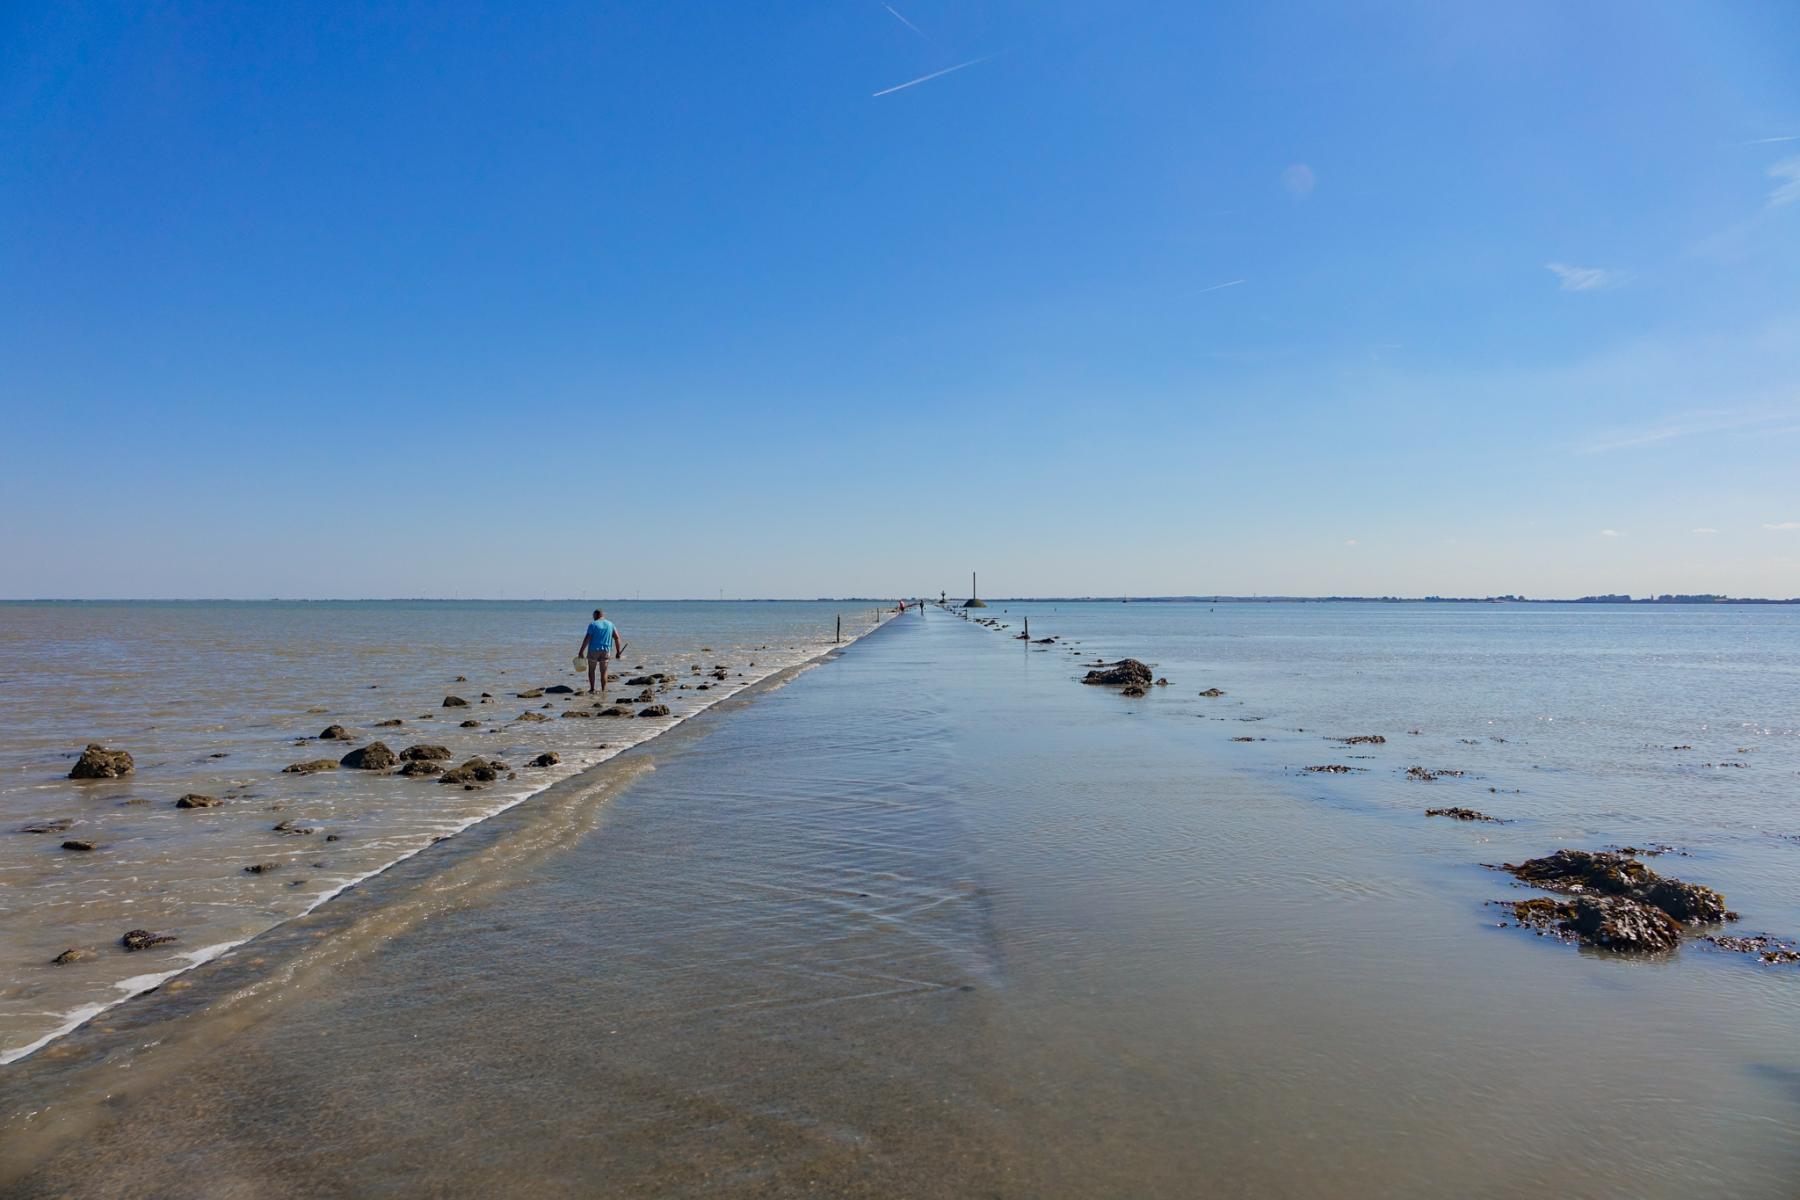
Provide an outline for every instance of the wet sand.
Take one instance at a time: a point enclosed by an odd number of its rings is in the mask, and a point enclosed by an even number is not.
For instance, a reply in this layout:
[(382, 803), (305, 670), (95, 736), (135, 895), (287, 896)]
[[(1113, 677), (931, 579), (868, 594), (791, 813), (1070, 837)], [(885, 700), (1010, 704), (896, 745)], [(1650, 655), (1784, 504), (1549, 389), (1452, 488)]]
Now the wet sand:
[(0, 1184), (17, 1196), (724, 1195), (1789, 1196), (1800, 1159), (1800, 1085), (1793, 979), (1718, 959), (1635, 961), (1559, 949), (1484, 922), (1480, 899), (1506, 890), (1477, 866), (1489, 832), (1363, 819), (1249, 783), (1207, 745), (1073, 680), (1068, 663), (934, 612), (884, 627), (834, 661), (722, 705), (673, 732), (427, 853), (0, 1074)]

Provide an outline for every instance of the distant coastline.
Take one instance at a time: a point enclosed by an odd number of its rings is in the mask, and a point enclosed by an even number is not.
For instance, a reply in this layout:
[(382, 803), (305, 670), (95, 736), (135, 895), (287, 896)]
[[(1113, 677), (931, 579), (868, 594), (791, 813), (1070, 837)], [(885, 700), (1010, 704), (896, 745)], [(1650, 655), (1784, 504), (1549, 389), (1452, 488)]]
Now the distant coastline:
[(1451, 597), (1431, 595), (1422, 597), (1333, 595), (1329, 596), (1263, 595), (1106, 596), (1067, 596), (994, 598), (989, 603), (1107, 602), (1130, 603), (1395, 603), (1418, 604), (1519, 604), (1700, 605), (1800, 605), (1800, 598), (1781, 599), (1732, 597), (1720, 595), (1671, 594), (1636, 598), (1626, 594), (1604, 594), (1574, 598), (1529, 598), (1517, 595), (1478, 597)]

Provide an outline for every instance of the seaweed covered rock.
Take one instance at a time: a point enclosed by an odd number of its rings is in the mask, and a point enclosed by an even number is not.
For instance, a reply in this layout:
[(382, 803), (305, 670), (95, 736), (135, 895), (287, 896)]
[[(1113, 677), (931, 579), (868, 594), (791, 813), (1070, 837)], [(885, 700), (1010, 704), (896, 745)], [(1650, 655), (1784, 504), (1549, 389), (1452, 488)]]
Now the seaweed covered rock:
[(89, 743), (67, 775), (71, 779), (98, 779), (119, 778), (134, 772), (133, 757), (126, 751), (108, 749), (97, 743)]
[(345, 741), (354, 740), (351, 734), (341, 724), (330, 724), (316, 736), (321, 740), (338, 740)]
[(543, 689), (546, 695), (555, 694), (571, 694), (575, 689), (567, 685), (558, 684), (547, 687)]
[(340, 765), (337, 761), (326, 759), (318, 759), (291, 764), (283, 769), (282, 773), (293, 774), (309, 774), (329, 770), (335, 770)]
[(545, 722), (551, 719), (541, 713), (532, 711), (524, 711), (515, 720), (526, 722)]
[(499, 774), (495, 765), (477, 755), (467, 760), (462, 764), (444, 772), (439, 781), (448, 784), (469, 784), (494, 782)]
[(1149, 667), (1139, 660), (1128, 658), (1090, 670), (1082, 680), (1083, 684), (1124, 687), (1131, 686), (1146, 687), (1152, 684), (1154, 677)]
[(1581, 894), (1568, 901), (1539, 898), (1513, 903), (1512, 910), (1520, 924), (1551, 933), (1566, 940), (1623, 951), (1653, 952), (1671, 950), (1681, 943), (1680, 923), (1655, 906), (1624, 896), (1600, 896)]
[(560, 756), (555, 751), (548, 751), (538, 755), (527, 762), (527, 766), (533, 768), (544, 768), (556, 765), (561, 762)]
[(191, 809), (210, 808), (219, 806), (221, 801), (215, 797), (194, 793), (182, 795), (176, 802), (176, 808)]
[(469, 705), (469, 701), (461, 697), (454, 695), (447, 695), (444, 699), (441, 706), (446, 708), (459, 707), (465, 707)]
[(637, 715), (644, 718), (661, 717), (668, 717), (671, 711), (667, 705), (658, 703), (650, 705), (640, 710)]
[(179, 940), (174, 935), (154, 933), (143, 929), (133, 929), (125, 933), (121, 938), (121, 945), (128, 951), (137, 951)]
[(351, 751), (340, 759), (341, 765), (354, 769), (369, 770), (385, 770), (393, 767), (399, 762), (399, 758), (385, 743), (378, 741)]
[(442, 773), (444, 768), (436, 762), (428, 760), (408, 760), (401, 768), (399, 774), (408, 777), (425, 777), (434, 776)]
[(1709, 923), (1736, 919), (1736, 915), (1726, 908), (1724, 896), (1711, 888), (1660, 875), (1638, 860), (1623, 853), (1560, 849), (1555, 854), (1517, 864), (1505, 864), (1503, 868), (1523, 882), (1552, 891), (1568, 893), (1623, 897), (1654, 907), (1676, 921), (1690, 924)]
[(447, 760), (452, 757), (451, 751), (445, 746), (427, 744), (416, 744), (406, 748), (399, 753), (399, 758), (403, 761), (435, 761)]
[(1501, 823), (1501, 819), (1466, 807), (1428, 808), (1424, 814), (1428, 817), (1447, 817), (1459, 820), (1480, 822)]

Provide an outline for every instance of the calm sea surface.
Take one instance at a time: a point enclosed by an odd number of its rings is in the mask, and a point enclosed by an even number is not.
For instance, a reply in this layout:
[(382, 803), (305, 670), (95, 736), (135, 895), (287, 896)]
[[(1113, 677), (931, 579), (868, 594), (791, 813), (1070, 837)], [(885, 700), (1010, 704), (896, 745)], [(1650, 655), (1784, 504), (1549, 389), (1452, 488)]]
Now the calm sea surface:
[[(280, 926), (283, 872), (314, 879), (355, 841), (295, 848), (266, 834), (273, 802), (305, 803), (308, 820), (404, 851), (468, 818), (438, 807), (499, 799), (409, 780), (334, 778), (337, 793), (288, 792), (275, 772), (314, 723), (405, 716), (407, 735), (493, 749), (514, 764), (548, 734), (611, 741), (611, 724), (571, 720), (490, 734), (416, 722), (458, 672), (476, 693), (559, 677), (583, 615), (521, 607), (193, 610), (210, 635), (174, 639), (213, 674), (164, 652), (122, 669), (116, 650), (68, 653), (70, 662), (142, 673), (105, 683), (34, 667), (32, 696), (6, 699), (37, 748), (6, 744), (9, 811), (19, 820), (73, 813), (103, 849), (77, 857), (41, 835), (7, 834), (7, 851), (40, 873), (7, 890), (9, 978), (49, 1016), (75, 999), (47, 957), (75, 941), (84, 880), (115, 927), (173, 928), (181, 952), (268, 928), (265, 934), (0, 1071), (0, 1181), (21, 1195), (165, 1195), (204, 1179), (282, 1194), (1124, 1196), (1792, 1197), (1800, 1164), (1800, 971), (1698, 941), (1656, 957), (1576, 949), (1508, 925), (1490, 902), (1529, 894), (1487, 865), (1573, 847), (1669, 845), (1655, 869), (1722, 890), (1743, 919), (1729, 931), (1800, 938), (1800, 610), (1562, 606), (994, 604), (994, 632), (937, 609), (888, 622), (839, 656), (557, 785)], [(212, 783), (252, 793), (211, 816), (166, 808), (208, 751), (205, 737), (158, 750), (188, 689), (206, 682), (250, 768)], [(385, 671), (346, 651), (327, 685), (216, 676), (247, 652), (327, 659), (348, 626), (392, 656)], [(63, 783), (66, 756), (90, 737), (144, 752), (137, 777), (115, 786)], [(762, 631), (669, 642), (651, 664), (736, 663), (777, 637)], [(1088, 659), (1143, 658), (1170, 682), (1138, 700), (1078, 683)], [(105, 846), (156, 839), (166, 870), (118, 871)], [(417, 629), (462, 620), (491, 632), (421, 650)], [(189, 932), (206, 894), (235, 933)], [(1505, 825), (1426, 818), (1426, 807), (1484, 809)], [(286, 853), (292, 861), (245, 884), (240, 861)], [(113, 609), (31, 615), (91, 630)], [(486, 660), (467, 647), (540, 621)], [(620, 607), (626, 634), (648, 639), (660, 622)], [(1012, 641), (1023, 615), (1050, 647)], [(251, 830), (194, 825), (242, 811)], [(501, 724), (524, 702), (473, 709)], [(108, 945), (96, 962), (141, 970)], [(1419, 783), (1408, 768), (1464, 772)]]

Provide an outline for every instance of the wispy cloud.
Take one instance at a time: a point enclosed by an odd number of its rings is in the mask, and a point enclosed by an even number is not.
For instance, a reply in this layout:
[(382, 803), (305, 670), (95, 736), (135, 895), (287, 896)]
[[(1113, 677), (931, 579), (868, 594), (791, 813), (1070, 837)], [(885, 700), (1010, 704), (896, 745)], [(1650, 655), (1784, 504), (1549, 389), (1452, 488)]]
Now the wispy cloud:
[(1773, 136), (1732, 143), (1733, 146), (1742, 147), (1800, 141), (1800, 134), (1791, 134)]
[(1792, 420), (1792, 412), (1766, 409), (1705, 411), (1669, 415), (1643, 426), (1609, 431), (1575, 450), (1582, 454), (1599, 454), (1642, 447), (1684, 438), (1753, 429), (1758, 429), (1766, 436), (1773, 436), (1786, 431), (1767, 427)]
[(1699, 527), (1690, 531), (1694, 534), (1699, 535), (1713, 535), (1719, 532), (1716, 528), (1706, 527)]
[(1358, 545), (1358, 539), (1352, 538), (1346, 540), (1344, 544), (1348, 547), (1354, 547)]
[(1199, 295), (1240, 285), (1247, 281), (1241, 278), (1216, 284), (1206, 287), (1197, 290), (1194, 294)]
[(1606, 538), (1617, 538), (1625, 536), (1617, 530), (1609, 529), (1603, 529), (1599, 531), (1599, 536)]
[(1794, 157), (1777, 163), (1768, 168), (1767, 173), (1770, 178), (1780, 181), (1767, 198), (1766, 208), (1782, 207), (1800, 200), (1800, 157)]
[(882, 7), (904, 26), (920, 37), (928, 41), (930, 40), (926, 34), (903, 15), (890, 5), (884, 3)]
[(1762, 526), (1765, 530), (1778, 531), (1787, 531), (1800, 530), (1800, 521), (1787, 521), (1776, 523), (1766, 523)]
[(1302, 162), (1288, 166), (1282, 173), (1281, 178), (1284, 187), (1297, 197), (1304, 198), (1312, 192), (1317, 184), (1316, 175), (1310, 167)]
[(872, 98), (883, 96), (907, 89), (954, 72), (982, 63), (996, 57), (999, 51), (942, 69), (903, 83), (872, 93)]
[(1629, 273), (1609, 269), (1590, 267), (1580, 267), (1558, 262), (1545, 263), (1545, 268), (1557, 276), (1560, 282), (1560, 289), (1564, 291), (1588, 291), (1609, 289), (1620, 285), (1630, 278)]

